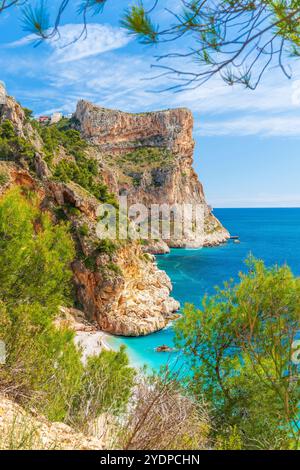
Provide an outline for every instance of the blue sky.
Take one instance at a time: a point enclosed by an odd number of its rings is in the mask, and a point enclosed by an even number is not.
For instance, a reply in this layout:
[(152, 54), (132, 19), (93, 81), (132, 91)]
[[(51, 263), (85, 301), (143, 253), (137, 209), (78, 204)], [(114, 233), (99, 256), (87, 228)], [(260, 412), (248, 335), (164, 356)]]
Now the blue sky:
[[(121, 109), (125, 111), (137, 112), (182, 106), (187, 106), (193, 111), (195, 120), (194, 136), (196, 141), (195, 168), (204, 186), (208, 201), (215, 207), (255, 207), (300, 206), (300, 157), (299, 153), (300, 135), (300, 63), (292, 60), (293, 77), (288, 81), (278, 69), (272, 69), (256, 91), (246, 90), (240, 87), (229, 87), (219, 79), (214, 79), (200, 88), (179, 93), (157, 91), (165, 88), (167, 84), (165, 79), (152, 80), (154, 57), (161, 50), (146, 47), (137, 43), (119, 26), (120, 8), (126, 6), (127, 1), (115, 0), (108, 4), (102, 16), (88, 18), (88, 37), (70, 46), (63, 47), (81, 31), (80, 19), (75, 14), (76, 1), (72, 2), (73, 8), (68, 10), (63, 18), (61, 31), (62, 39), (34, 47), (15, 14), (0, 14), (0, 80), (5, 82), (8, 92), (24, 105), (34, 110), (35, 114), (49, 113), (55, 110), (67, 113), (74, 111), (78, 99), (87, 99), (103, 106)], [(177, 4), (176, 0), (172, 1), (166, 0), (164, 4)], [(50, 3), (53, 9), (58, 2), (54, 0)], [(166, 13), (160, 11), (161, 18)]]

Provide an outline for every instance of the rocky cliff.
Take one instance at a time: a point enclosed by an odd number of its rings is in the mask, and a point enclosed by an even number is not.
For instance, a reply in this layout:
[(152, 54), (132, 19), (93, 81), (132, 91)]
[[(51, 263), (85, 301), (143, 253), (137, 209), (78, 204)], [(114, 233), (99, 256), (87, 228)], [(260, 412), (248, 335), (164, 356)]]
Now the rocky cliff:
[[(165, 327), (180, 306), (170, 295), (172, 285), (167, 275), (158, 269), (154, 258), (149, 252), (164, 252), (171, 246), (199, 245), (203, 242), (193, 230), (184, 240), (149, 240), (147, 244), (132, 240), (115, 240), (99, 239), (97, 232), (97, 208), (100, 202), (116, 204), (115, 196), (126, 193), (130, 202), (141, 202), (148, 206), (154, 203), (201, 203), (205, 209), (205, 245), (226, 241), (228, 233), (215, 218), (206, 204), (202, 187), (192, 167), (194, 143), (192, 137), (193, 120), (190, 111), (183, 109), (134, 115), (100, 108), (84, 101), (79, 101), (74, 119), (51, 126), (40, 126), (12, 97), (7, 97), (6, 102), (0, 105), (0, 196), (14, 184), (35, 192), (39, 196), (41, 209), (51, 213), (54, 221), (68, 220), (76, 246), (77, 255), (72, 265), (76, 297), (73, 302), (82, 308), (87, 318), (98, 323), (100, 329), (118, 335), (135, 336), (149, 334)], [(81, 137), (74, 127), (80, 128)]]
[[(121, 195), (127, 195), (129, 204), (142, 203), (149, 208), (153, 204), (181, 205), (186, 204), (198, 205), (202, 207), (204, 217), (202, 226), (197, 230), (188, 232), (178, 239), (171, 233), (170, 239), (165, 240), (170, 247), (188, 246), (195, 247), (216, 245), (227, 240), (229, 236), (228, 232), (214, 216), (206, 202), (203, 188), (192, 166), (194, 149), (193, 130), (193, 115), (188, 109), (182, 108), (156, 112), (133, 114), (102, 108), (85, 101), (79, 101), (75, 115), (82, 136), (96, 146), (103, 162), (103, 169), (106, 176), (106, 181), (113, 191)], [(165, 243), (161, 240), (154, 245), (152, 240), (149, 244), (148, 251), (166, 251)]]
[[(12, 186), (17, 185), (38, 195), (42, 209), (51, 213), (55, 221), (68, 220), (77, 249), (77, 256), (72, 265), (76, 295), (75, 303), (80, 305), (90, 322), (96, 320), (101, 329), (117, 335), (135, 336), (148, 334), (165, 327), (180, 305), (170, 295), (172, 286), (168, 276), (157, 268), (154, 258), (144, 253), (139, 242), (127, 241), (114, 243), (99, 239), (96, 233), (97, 221), (96, 211), (100, 200), (93, 194), (98, 194), (102, 201), (111, 196), (102, 180), (100, 166), (97, 162), (93, 147), (84, 145), (67, 123), (67, 132), (60, 131), (56, 128), (39, 128), (36, 122), (27, 118), (21, 106), (13, 98), (8, 97), (5, 104), (0, 105), (0, 196)], [(76, 169), (76, 178), (69, 171)], [(88, 182), (89, 188), (81, 187)], [(81, 168), (85, 178), (80, 174)], [(10, 122), (13, 127), (7, 126)]]

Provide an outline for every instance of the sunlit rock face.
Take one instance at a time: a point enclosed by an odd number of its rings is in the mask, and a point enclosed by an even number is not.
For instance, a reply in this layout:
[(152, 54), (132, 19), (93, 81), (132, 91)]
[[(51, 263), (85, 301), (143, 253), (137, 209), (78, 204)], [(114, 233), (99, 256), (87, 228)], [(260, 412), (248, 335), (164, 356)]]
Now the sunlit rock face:
[(171, 232), (169, 237), (163, 244), (160, 239), (155, 243), (151, 240), (148, 251), (154, 253), (167, 252), (167, 246), (174, 247), (195, 247), (216, 245), (224, 242), (229, 238), (229, 233), (214, 216), (206, 202), (203, 188), (192, 166), (194, 153), (193, 126), (193, 117), (190, 110), (183, 108), (154, 112), (132, 114), (100, 107), (82, 100), (78, 102), (75, 117), (83, 137), (97, 146), (107, 182), (113, 190), (121, 195), (127, 196), (129, 204), (141, 203), (149, 207), (153, 204), (183, 205), (187, 204), (198, 205), (202, 207), (203, 215), (203, 222), (199, 230), (188, 230), (180, 238)]

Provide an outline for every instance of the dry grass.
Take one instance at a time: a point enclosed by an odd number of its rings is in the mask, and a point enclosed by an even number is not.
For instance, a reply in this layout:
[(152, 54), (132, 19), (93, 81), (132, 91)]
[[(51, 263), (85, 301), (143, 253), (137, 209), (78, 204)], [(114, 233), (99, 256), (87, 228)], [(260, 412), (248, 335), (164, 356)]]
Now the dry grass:
[(210, 428), (210, 421), (205, 404), (200, 405), (180, 389), (176, 380), (172, 380), (167, 375), (162, 378), (153, 378), (150, 383), (146, 377), (142, 377), (136, 389), (133, 405), (122, 424), (116, 447), (126, 450), (184, 450), (205, 449), (209, 448), (208, 436)]

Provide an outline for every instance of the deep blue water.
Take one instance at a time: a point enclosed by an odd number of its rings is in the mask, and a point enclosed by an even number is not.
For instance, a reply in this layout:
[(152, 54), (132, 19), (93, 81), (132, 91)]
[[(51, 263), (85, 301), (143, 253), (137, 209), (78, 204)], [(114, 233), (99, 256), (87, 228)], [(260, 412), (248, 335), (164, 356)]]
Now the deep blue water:
[[(215, 286), (231, 278), (237, 278), (238, 272), (245, 269), (244, 262), (249, 253), (264, 260), (267, 265), (288, 263), (296, 275), (300, 275), (300, 208), (269, 208), (265, 209), (215, 209), (215, 214), (232, 235), (239, 235), (241, 244), (236, 244), (231, 241), (224, 245), (218, 247), (193, 250), (185, 249), (172, 249), (170, 254), (157, 256), (159, 267), (167, 272), (173, 283), (173, 297), (180, 301), (182, 306), (187, 302), (199, 305), (204, 294), (213, 294)], [(146, 364), (151, 367), (157, 368), (167, 362), (171, 358), (168, 353), (155, 353), (155, 348), (160, 345), (165, 344), (172, 346), (173, 336), (172, 325), (164, 330), (145, 337), (135, 338), (119, 338), (113, 340), (114, 346), (123, 343), (127, 346), (129, 355), (136, 364)], [(175, 356), (174, 352), (171, 356)]]

